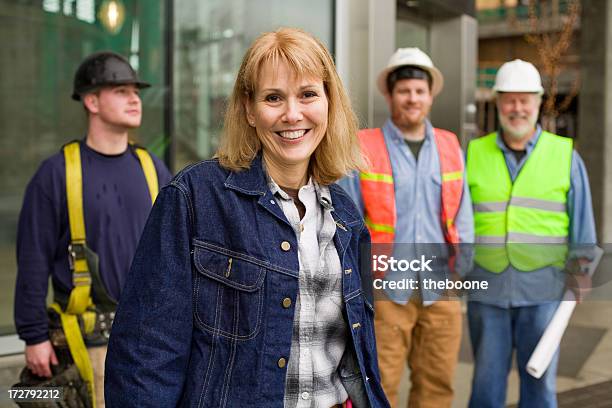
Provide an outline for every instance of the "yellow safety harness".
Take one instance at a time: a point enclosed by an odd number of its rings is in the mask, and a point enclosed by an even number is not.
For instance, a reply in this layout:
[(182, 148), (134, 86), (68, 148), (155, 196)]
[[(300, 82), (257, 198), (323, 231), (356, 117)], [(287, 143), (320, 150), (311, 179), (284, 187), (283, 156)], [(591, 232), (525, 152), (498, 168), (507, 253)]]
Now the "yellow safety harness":
[[(92, 278), (85, 254), (86, 244), (86, 236), (83, 207), (82, 172), (79, 141), (75, 141), (65, 145), (63, 149), (65, 160), (67, 204), (71, 238), (71, 242), (68, 248), (73, 285), (65, 311), (57, 302), (50, 306), (60, 315), (62, 325), (72, 357), (82, 378), (87, 383), (93, 406), (95, 408), (94, 377), (93, 370), (79, 324), (78, 317), (82, 319), (84, 333), (90, 333), (94, 330), (96, 319), (95, 307), (91, 295)], [(137, 146), (133, 147), (142, 167), (150, 194), (152, 203), (154, 203), (159, 189), (157, 175), (151, 156), (145, 149)]]

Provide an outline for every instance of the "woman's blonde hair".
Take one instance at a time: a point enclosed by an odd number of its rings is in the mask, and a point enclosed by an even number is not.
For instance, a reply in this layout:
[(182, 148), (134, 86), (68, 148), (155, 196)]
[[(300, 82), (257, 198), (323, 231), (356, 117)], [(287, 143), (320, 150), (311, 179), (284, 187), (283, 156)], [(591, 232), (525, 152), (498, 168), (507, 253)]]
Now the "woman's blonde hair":
[(358, 122), (337, 73), (331, 56), (325, 46), (311, 35), (301, 30), (292, 28), (281, 28), (275, 31), (263, 34), (255, 40), (245, 54), (225, 113), (223, 133), (217, 155), (222, 166), (233, 171), (247, 169), (262, 147), (254, 127), (248, 125), (245, 103), (254, 98), (261, 66), (269, 62), (275, 67), (284, 62), (298, 77), (310, 76), (322, 79), (328, 102), (328, 124), (326, 133), (310, 160), (309, 173), (317, 183), (327, 185), (333, 183), (353, 170), (365, 168), (357, 136)]

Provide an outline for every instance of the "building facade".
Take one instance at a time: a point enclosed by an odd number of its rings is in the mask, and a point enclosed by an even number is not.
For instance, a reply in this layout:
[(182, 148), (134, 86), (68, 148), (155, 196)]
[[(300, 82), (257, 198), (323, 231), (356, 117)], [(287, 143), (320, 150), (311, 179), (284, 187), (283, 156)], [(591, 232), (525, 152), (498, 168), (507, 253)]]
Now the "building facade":
[[(495, 131), (498, 124), (491, 90), (497, 70), (503, 63), (517, 58), (533, 63), (542, 74), (546, 97), (554, 93), (555, 107), (553, 113), (543, 106), (541, 121), (551, 131), (571, 137), (577, 136), (578, 116), (578, 97), (580, 82), (580, 39), (581, 21), (578, 9), (573, 11), (573, 4), (580, 5), (578, 0), (544, 0), (540, 1), (518, 0), (479, 0), (476, 2), (478, 25), (478, 64), (476, 97), (477, 101), (477, 122), (480, 135)], [(567, 31), (567, 49), (562, 50), (558, 47), (563, 31)]]

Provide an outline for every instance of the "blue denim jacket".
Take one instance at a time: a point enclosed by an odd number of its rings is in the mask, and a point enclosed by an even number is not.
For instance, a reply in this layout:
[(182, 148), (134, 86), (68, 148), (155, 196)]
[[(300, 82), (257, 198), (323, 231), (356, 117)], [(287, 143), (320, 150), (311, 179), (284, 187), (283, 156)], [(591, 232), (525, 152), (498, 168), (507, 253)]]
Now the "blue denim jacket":
[[(298, 292), (298, 247), (295, 233), (268, 188), (260, 155), (246, 171), (232, 172), (222, 169), (216, 160), (205, 161), (187, 168), (160, 192), (147, 223), (122, 295), (110, 340), (106, 365), (106, 406), (111, 407), (282, 407), (287, 361), (290, 353), (295, 300)], [(334, 240), (343, 268), (344, 315), (351, 333), (346, 349), (353, 355), (338, 369), (350, 395), (353, 388), (360, 391), (367, 407), (389, 407), (380, 383), (375, 344), (370, 270), (360, 270), (360, 248), (370, 241), (369, 233), (351, 200), (339, 186), (331, 185), (333, 216), (338, 226)]]

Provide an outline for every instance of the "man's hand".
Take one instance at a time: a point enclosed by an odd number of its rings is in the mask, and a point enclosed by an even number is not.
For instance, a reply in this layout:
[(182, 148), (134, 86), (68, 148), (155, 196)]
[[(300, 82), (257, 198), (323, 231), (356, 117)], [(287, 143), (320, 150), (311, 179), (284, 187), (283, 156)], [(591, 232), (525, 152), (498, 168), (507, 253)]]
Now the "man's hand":
[(582, 302), (587, 295), (591, 292), (592, 287), (592, 283), (591, 276), (587, 274), (578, 274), (574, 275), (568, 275), (566, 281), (566, 286), (573, 292), (575, 297), (578, 304)]
[(58, 365), (58, 361), (51, 343), (48, 339), (47, 341), (33, 345), (26, 345), (25, 351), (26, 365), (36, 376), (50, 378), (52, 375), (50, 364), (54, 365)]
[(592, 286), (592, 281), (591, 276), (587, 273), (588, 269), (587, 268), (591, 261), (586, 258), (577, 258), (569, 260), (566, 264), (566, 288), (571, 290), (575, 297), (577, 303), (581, 303), (587, 295), (591, 292)]

